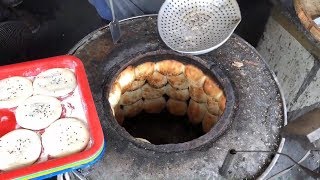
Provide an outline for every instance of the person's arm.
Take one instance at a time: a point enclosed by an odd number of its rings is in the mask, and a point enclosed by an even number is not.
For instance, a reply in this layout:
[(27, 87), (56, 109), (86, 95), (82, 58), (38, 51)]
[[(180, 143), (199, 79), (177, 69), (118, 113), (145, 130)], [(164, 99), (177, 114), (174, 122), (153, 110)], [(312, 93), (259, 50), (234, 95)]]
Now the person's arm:
[(110, 20), (112, 20), (112, 16), (111, 11), (108, 5), (105, 1), (106, 0), (89, 0), (89, 1), (96, 9), (96, 10), (100, 16), (102, 18), (106, 20), (112, 21)]
[[(159, 10), (164, 0), (113, 0), (115, 10), (117, 19), (119, 20), (131, 17), (145, 14), (149, 14), (158, 13)], [(89, 0), (89, 1), (96, 9), (99, 15), (104, 19), (111, 21), (112, 19), (111, 11), (109, 7), (109, 0)]]

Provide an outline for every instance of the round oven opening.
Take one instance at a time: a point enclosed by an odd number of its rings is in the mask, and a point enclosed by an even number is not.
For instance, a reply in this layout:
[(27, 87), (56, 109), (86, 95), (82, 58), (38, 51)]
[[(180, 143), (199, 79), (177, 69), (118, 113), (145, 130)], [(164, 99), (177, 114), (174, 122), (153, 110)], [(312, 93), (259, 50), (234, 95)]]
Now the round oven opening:
[(120, 126), (122, 126), (130, 135), (139, 140), (157, 145), (184, 143), (195, 139), (209, 132), (219, 121), (225, 110), (226, 104), (226, 96), (223, 89), (210, 69), (188, 60), (183, 60), (176, 58), (151, 59), (145, 58), (142, 60), (138, 60), (129, 62), (124, 69), (117, 73), (106, 93), (108, 102), (111, 108), (112, 114)]

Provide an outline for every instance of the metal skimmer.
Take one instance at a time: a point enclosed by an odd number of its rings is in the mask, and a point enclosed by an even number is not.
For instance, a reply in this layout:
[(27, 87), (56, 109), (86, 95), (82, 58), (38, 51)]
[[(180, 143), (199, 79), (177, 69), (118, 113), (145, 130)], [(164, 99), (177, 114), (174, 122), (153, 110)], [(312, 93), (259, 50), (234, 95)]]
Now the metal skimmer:
[(203, 54), (211, 51), (222, 45), (231, 35), (241, 20), (240, 10), (236, 0), (166, 0), (159, 11), (158, 20), (158, 30), (161, 37), (167, 46), (174, 50), (182, 53), (197, 54)]

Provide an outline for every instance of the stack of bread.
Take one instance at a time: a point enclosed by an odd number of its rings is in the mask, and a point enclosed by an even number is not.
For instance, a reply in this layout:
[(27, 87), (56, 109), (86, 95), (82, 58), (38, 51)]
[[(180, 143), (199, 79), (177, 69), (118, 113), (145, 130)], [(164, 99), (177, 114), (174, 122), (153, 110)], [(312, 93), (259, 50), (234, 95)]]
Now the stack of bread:
[[(158, 62), (146, 62), (135, 67), (129, 66), (119, 74), (112, 86), (108, 96), (108, 100), (111, 106), (114, 115), (120, 126), (126, 118), (130, 118), (136, 116), (142, 111), (149, 113), (160, 113), (165, 107), (169, 113), (178, 116), (183, 116), (187, 114), (190, 122), (193, 124), (198, 124), (202, 123), (203, 132), (208, 132), (217, 122), (219, 117), (223, 112), (225, 108), (226, 100), (224, 93), (214, 80), (203, 73), (200, 69), (193, 65), (186, 65), (180, 62), (173, 60), (163, 60)], [(166, 101), (165, 94), (169, 97)]]
[[(81, 151), (85, 149), (89, 143), (90, 137), (89, 131), (85, 121), (71, 117), (64, 117), (63, 112), (62, 99), (66, 99), (74, 93), (77, 86), (77, 80), (75, 74), (71, 69), (63, 68), (54, 68), (43, 71), (34, 77), (13, 76), (0, 80), (0, 109), (14, 113), (15, 119), (9, 119), (4, 115), (0, 114), (0, 120), (16, 122), (16, 128), (0, 137), (0, 171), (6, 171), (28, 166), (36, 162), (41, 162), (51, 158), (58, 158), (67, 156)], [(75, 104), (69, 104), (74, 107)]]

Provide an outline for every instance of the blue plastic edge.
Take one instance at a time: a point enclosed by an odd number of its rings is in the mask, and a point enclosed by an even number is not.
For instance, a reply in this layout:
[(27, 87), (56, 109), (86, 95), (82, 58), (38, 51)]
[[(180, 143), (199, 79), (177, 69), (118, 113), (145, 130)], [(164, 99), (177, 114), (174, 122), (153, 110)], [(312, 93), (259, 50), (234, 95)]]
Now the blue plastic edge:
[(103, 147), (104, 146), (100, 154), (92, 161), (88, 163), (78, 166), (77, 166), (70, 168), (59, 171), (58, 171), (54, 173), (49, 174), (35, 178), (32, 179), (34, 180), (40, 180), (50, 178), (54, 176), (58, 176), (57, 175), (72, 171), (78, 169), (91, 166), (98, 162), (103, 156), (106, 149), (107, 144), (105, 140)]

